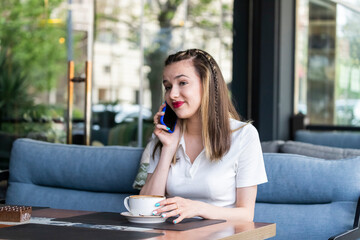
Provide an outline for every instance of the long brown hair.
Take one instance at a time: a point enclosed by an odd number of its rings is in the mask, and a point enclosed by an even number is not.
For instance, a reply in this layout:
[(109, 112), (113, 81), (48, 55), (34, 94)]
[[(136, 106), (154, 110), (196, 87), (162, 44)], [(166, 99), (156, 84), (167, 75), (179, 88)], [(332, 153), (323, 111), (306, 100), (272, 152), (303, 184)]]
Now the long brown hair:
[[(201, 103), (200, 110), (202, 125), (202, 136), (206, 154), (209, 159), (217, 161), (221, 159), (228, 151), (231, 145), (231, 136), (232, 130), (230, 126), (230, 118), (240, 120), (240, 117), (236, 111), (230, 99), (228, 89), (220, 69), (218, 65), (211, 55), (202, 50), (196, 49), (188, 49), (190, 50), (181, 51), (171, 55), (165, 60), (165, 67), (173, 63), (191, 59), (194, 66), (201, 79), (203, 93)], [(155, 155), (156, 150), (159, 146), (161, 150), (162, 145), (159, 140), (154, 149), (153, 155)]]

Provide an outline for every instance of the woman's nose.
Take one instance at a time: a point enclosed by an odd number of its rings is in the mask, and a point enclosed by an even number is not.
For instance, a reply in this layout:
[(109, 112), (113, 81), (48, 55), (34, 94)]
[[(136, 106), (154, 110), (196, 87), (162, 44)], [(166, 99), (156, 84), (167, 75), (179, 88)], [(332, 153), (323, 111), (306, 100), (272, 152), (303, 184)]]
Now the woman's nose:
[(179, 90), (177, 86), (173, 86), (171, 89), (170, 93), (169, 95), (171, 99), (176, 99), (179, 95)]

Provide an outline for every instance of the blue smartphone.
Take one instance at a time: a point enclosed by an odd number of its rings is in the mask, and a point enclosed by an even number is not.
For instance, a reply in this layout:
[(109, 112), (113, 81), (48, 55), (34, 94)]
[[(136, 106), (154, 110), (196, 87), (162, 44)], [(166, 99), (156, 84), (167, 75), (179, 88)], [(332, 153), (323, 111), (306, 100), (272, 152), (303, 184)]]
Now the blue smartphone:
[(177, 120), (177, 116), (176, 114), (166, 102), (165, 101), (166, 105), (162, 111), (165, 112), (165, 115), (161, 116), (160, 120), (161, 124), (166, 125), (164, 126), (168, 127), (168, 131), (169, 133), (173, 133), (174, 132)]

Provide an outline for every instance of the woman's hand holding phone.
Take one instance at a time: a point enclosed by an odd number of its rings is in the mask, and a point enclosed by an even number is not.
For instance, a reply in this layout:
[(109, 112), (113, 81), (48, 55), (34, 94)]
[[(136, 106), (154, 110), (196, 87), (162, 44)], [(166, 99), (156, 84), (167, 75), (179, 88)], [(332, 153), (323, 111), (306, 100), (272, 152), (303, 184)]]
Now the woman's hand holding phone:
[[(165, 111), (164, 113), (163, 110), (166, 105), (166, 103), (165, 103), (160, 106), (159, 111), (155, 114), (154, 119), (155, 128), (154, 133), (159, 139), (162, 143), (164, 148), (165, 147), (174, 147), (175, 150), (178, 145), (178, 143), (180, 139), (180, 129), (179, 124), (176, 124), (173, 133), (169, 133), (168, 131), (168, 127), (160, 123), (160, 121), (161, 117), (165, 115)], [(170, 108), (170, 105), (166, 107)]]

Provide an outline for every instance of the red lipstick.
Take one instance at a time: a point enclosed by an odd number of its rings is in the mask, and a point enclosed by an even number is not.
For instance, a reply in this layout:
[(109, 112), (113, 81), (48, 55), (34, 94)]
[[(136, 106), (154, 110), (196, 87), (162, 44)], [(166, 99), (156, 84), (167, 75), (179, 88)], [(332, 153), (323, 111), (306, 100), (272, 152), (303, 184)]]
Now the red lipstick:
[(175, 101), (177, 102), (172, 102), (172, 104), (174, 108), (178, 108), (182, 106), (184, 103), (183, 101)]

